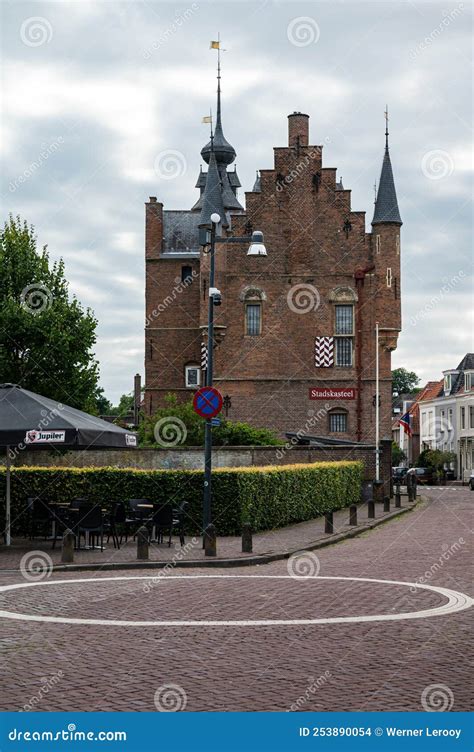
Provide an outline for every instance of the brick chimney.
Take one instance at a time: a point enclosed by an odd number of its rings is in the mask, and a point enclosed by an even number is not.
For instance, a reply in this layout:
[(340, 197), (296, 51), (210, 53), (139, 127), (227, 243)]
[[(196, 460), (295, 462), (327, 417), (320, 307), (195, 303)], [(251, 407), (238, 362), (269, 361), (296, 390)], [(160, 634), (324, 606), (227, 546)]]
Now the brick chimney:
[(297, 146), (298, 142), (300, 146), (307, 146), (309, 141), (309, 115), (299, 112), (294, 112), (288, 116), (288, 143), (289, 147)]

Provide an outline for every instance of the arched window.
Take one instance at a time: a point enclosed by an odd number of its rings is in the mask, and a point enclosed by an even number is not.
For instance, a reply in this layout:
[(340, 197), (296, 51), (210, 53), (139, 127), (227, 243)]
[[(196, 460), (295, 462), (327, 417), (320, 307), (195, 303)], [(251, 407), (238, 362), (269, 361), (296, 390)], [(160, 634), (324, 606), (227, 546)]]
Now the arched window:
[(263, 307), (263, 301), (267, 300), (264, 291), (259, 288), (253, 287), (247, 287), (240, 293), (240, 300), (244, 303), (245, 315), (245, 336), (256, 336), (260, 335), (262, 331)]

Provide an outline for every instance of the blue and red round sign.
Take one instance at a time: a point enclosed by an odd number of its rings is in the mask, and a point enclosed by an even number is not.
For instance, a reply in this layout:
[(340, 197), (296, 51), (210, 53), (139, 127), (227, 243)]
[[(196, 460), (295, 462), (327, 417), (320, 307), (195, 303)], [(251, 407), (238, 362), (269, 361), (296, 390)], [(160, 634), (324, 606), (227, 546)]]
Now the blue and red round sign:
[(223, 398), (219, 391), (213, 387), (206, 386), (199, 389), (195, 394), (193, 400), (193, 405), (195, 412), (203, 418), (210, 419), (216, 416), (222, 410)]

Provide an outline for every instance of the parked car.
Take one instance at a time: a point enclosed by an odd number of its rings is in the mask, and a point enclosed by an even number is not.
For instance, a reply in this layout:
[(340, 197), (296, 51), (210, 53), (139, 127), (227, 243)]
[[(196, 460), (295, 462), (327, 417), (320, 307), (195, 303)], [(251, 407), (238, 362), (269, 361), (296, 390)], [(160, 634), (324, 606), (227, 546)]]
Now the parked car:
[(469, 486), (472, 491), (474, 491), (474, 472), (472, 472), (470, 476), (469, 482)]
[(432, 468), (412, 468), (416, 476), (416, 480), (418, 484), (426, 485), (430, 485), (434, 483), (436, 479), (435, 474)]
[(392, 473), (393, 483), (398, 483), (403, 484), (406, 482), (406, 478), (407, 468), (405, 467), (392, 467)]

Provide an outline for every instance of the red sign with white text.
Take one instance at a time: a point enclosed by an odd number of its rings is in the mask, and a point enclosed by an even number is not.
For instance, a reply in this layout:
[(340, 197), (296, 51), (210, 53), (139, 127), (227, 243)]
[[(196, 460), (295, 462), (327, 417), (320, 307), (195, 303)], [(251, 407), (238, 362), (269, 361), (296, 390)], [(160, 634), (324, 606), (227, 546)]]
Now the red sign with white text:
[(356, 389), (347, 387), (337, 388), (314, 387), (309, 389), (309, 399), (314, 400), (351, 400), (356, 398)]

